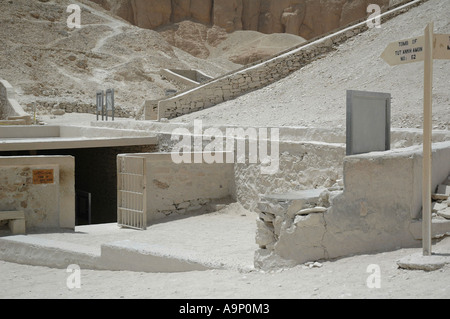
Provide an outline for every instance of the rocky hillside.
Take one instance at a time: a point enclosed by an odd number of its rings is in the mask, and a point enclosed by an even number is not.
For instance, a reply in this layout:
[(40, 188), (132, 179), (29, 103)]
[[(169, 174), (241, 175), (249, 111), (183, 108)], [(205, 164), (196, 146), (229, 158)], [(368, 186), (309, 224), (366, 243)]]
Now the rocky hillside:
[[(146, 99), (157, 99), (165, 96), (166, 90), (181, 89), (177, 84), (169, 82), (160, 75), (161, 68), (197, 69), (211, 76), (217, 76), (230, 71), (240, 66), (225, 59), (211, 59), (207, 61), (195, 57), (171, 45), (157, 32), (137, 27), (109, 13), (91, 1), (49, 0), (0, 0), (0, 77), (8, 81), (16, 89), (18, 102), (25, 108), (36, 102), (39, 114), (47, 114), (60, 109), (70, 112), (93, 112), (96, 91), (115, 87), (116, 95), (116, 104), (121, 112), (116, 115), (131, 116), (138, 112)], [(67, 27), (67, 6), (73, 2), (81, 6), (81, 29), (71, 29)]]
[[(305, 41), (297, 33), (309, 38), (352, 20), (357, 16), (364, 15), (368, 0), (276, 0), (87, 0), (0, 0), (0, 77), (11, 83), (17, 92), (17, 100), (30, 113), (32, 104), (36, 103), (39, 115), (65, 112), (94, 113), (95, 94), (98, 90), (115, 89), (116, 97), (117, 115), (126, 117), (139, 115), (144, 101), (162, 99), (168, 90), (184, 90), (179, 84), (168, 81), (160, 72), (162, 68), (185, 69), (196, 69), (212, 77), (216, 77), (237, 69), (246, 64), (269, 57)], [(81, 8), (81, 28), (70, 29), (67, 25), (67, 7), (71, 4), (78, 4)], [(386, 4), (388, 0), (370, 1)]]
[(301, 36), (306, 39), (310, 39), (367, 16), (366, 10), (369, 4), (379, 4), (383, 9), (397, 0), (92, 0), (108, 10), (133, 24), (143, 28), (153, 29), (170, 24), (190, 20), (206, 25), (217, 26), (231, 32), (238, 30), (251, 30), (268, 34), (275, 33), (287, 33)]
[[(185, 21), (167, 26), (164, 30), (155, 31), (138, 27), (113, 14), (125, 15), (120, 10), (111, 12), (89, 0), (0, 0), (0, 77), (8, 81), (16, 89), (18, 102), (30, 113), (32, 104), (37, 103), (38, 114), (59, 114), (63, 111), (83, 113), (94, 112), (95, 95), (97, 90), (115, 89), (118, 116), (134, 116), (140, 112), (144, 101), (163, 98), (168, 90), (184, 90), (180, 84), (168, 81), (160, 74), (161, 68), (196, 69), (210, 76), (215, 77), (239, 68), (243, 64), (275, 54), (304, 41), (301, 37), (290, 35), (266, 35), (255, 31), (230, 34), (220, 27), (213, 27), (192, 21)], [(81, 8), (81, 28), (70, 29), (67, 25), (67, 7), (71, 4), (78, 4)]]

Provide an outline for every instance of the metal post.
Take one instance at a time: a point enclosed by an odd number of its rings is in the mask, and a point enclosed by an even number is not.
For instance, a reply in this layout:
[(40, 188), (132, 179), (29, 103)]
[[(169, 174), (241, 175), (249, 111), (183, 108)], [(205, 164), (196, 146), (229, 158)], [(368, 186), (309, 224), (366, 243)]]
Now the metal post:
[(107, 114), (110, 110), (112, 114), (112, 121), (114, 121), (114, 107), (114, 89), (109, 89), (107, 90), (106, 91), (106, 110)]
[(431, 179), (432, 169), (432, 88), (433, 66), (433, 53), (434, 23), (430, 23), (425, 30), (425, 47), (424, 76), (424, 116), (423, 139), (423, 178), (422, 182), (423, 194), (422, 201), (423, 205), (422, 226), (423, 256), (430, 256), (432, 253), (431, 230), (431, 195), (432, 197), (431, 190), (432, 183)]
[(108, 91), (106, 91), (105, 96), (105, 107), (106, 121), (108, 121)]
[(115, 113), (114, 115), (115, 111), (114, 98), (114, 89), (111, 89), (111, 93), (112, 109), (112, 121), (114, 121)]
[(102, 114), (102, 121), (104, 121), (104, 93), (105, 92), (101, 91), (101, 98)]
[(33, 124), (36, 125), (36, 116), (37, 108), (36, 101), (34, 101), (33, 106)]
[(96, 95), (96, 106), (97, 122), (99, 119), (99, 112), (103, 113), (102, 114), (102, 122), (104, 119), (104, 106), (103, 108), (104, 101), (104, 97), (103, 99), (104, 92), (102, 91), (98, 91)]

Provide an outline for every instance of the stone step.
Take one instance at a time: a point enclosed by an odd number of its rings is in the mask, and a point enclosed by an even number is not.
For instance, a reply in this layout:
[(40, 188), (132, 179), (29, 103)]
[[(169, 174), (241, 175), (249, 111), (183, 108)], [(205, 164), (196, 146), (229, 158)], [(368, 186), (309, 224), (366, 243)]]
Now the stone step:
[(87, 246), (59, 241), (50, 240), (33, 236), (21, 235), (0, 237), (0, 260), (22, 264), (27, 264), (57, 268), (66, 268), (71, 264), (76, 264), (83, 268), (98, 269), (98, 264), (100, 257), (100, 251)]
[(288, 215), (293, 217), (299, 214), (303, 215), (324, 212), (327, 210), (321, 201), (321, 197), (328, 190), (324, 189), (312, 189), (308, 190), (297, 191), (279, 194), (270, 194), (261, 196), (261, 201), (258, 203), (257, 208), (260, 214), (271, 214), (277, 216), (281, 216)]
[(103, 244), (101, 248), (101, 266), (110, 270), (123, 270), (143, 272), (176, 272), (201, 271), (211, 269), (221, 268), (220, 265), (211, 264), (198, 262), (194, 255), (185, 254), (184, 256), (168, 254), (166, 249), (160, 245), (154, 245), (135, 242), (129, 240), (125, 240), (106, 244)]
[(441, 210), (440, 209), (437, 213), (437, 215), (449, 220), (450, 220), (450, 206), (447, 206), (445, 209)]
[(186, 252), (175, 254), (169, 254), (167, 247), (160, 245), (153, 245), (126, 240), (102, 244), (99, 249), (88, 246), (30, 236), (17, 235), (0, 238), (0, 260), (22, 264), (29, 264), (63, 269), (72, 264), (77, 264), (80, 268), (89, 269), (121, 271), (160, 272), (174, 272), (197, 271), (220, 268), (220, 264), (215, 265), (211, 263), (195, 261), (195, 256)]

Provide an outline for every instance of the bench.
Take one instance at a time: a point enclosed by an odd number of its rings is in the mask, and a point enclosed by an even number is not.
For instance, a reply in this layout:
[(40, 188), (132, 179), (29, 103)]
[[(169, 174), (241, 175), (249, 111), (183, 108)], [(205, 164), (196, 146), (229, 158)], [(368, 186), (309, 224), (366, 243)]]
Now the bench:
[(0, 211), (0, 221), (8, 220), (8, 225), (13, 235), (20, 234), (24, 234), (26, 233), (25, 220), (25, 215), (23, 211)]

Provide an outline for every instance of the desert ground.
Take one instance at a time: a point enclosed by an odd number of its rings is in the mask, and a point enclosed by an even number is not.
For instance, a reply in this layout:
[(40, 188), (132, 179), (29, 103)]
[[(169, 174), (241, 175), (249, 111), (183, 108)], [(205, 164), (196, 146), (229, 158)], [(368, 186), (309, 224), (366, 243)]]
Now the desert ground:
[[(70, 275), (65, 269), (55, 269), (44, 267), (17, 264), (0, 261), (0, 278), (3, 288), (0, 292), (0, 298), (7, 299), (122, 299), (261, 299), (448, 299), (450, 295), (450, 266), (433, 271), (398, 269), (397, 260), (421, 252), (422, 248), (414, 248), (376, 254), (355, 256), (332, 261), (320, 262), (320, 267), (310, 267), (306, 265), (300, 265), (293, 268), (271, 272), (227, 270), (212, 270), (181, 273), (150, 273), (119, 271), (80, 270), (80, 288), (68, 289), (67, 282)], [(444, 254), (450, 254), (450, 238), (446, 238), (433, 246), (433, 251)], [(379, 287), (373, 279), (374, 269), (379, 269)], [(374, 264), (380, 268), (372, 268)]]

